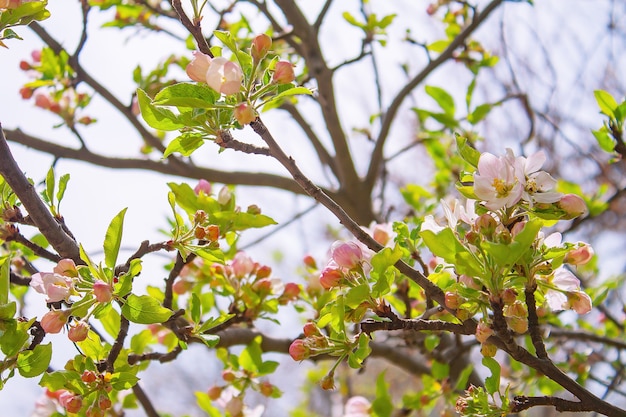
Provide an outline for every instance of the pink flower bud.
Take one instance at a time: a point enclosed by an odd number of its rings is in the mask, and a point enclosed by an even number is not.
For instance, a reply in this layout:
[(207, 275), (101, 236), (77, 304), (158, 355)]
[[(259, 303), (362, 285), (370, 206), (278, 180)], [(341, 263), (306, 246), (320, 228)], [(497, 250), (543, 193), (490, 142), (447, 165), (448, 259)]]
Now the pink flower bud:
[(384, 246), (388, 243), (395, 234), (389, 224), (375, 224), (372, 229), (372, 236), (374, 240)]
[(110, 284), (98, 279), (93, 286), (93, 290), (96, 300), (101, 303), (106, 303), (111, 301), (113, 297), (113, 288)]
[(60, 310), (51, 310), (43, 316), (40, 322), (41, 326), (45, 332), (53, 334), (58, 333), (62, 330), (65, 325), (70, 314), (70, 311)]
[(248, 124), (252, 122), (256, 119), (257, 115), (255, 110), (250, 104), (242, 103), (235, 107), (234, 113), (234, 117), (241, 126)]
[(592, 259), (594, 255), (594, 251), (591, 246), (585, 243), (580, 243), (578, 247), (574, 249), (567, 253), (565, 257), (564, 262), (568, 263), (572, 265), (584, 265)]
[(19, 92), (23, 100), (24, 99), (29, 99), (33, 96), (34, 90), (30, 88), (26, 87), (21, 87), (23, 88), (20, 88)]
[(48, 109), (51, 107), (52, 103), (50, 99), (47, 95), (40, 93), (39, 93), (35, 95), (35, 105), (43, 109)]
[(352, 269), (360, 266), (363, 259), (363, 254), (359, 245), (354, 242), (347, 242), (337, 241), (332, 244), (330, 252), (331, 252), (331, 257), (335, 263), (341, 267)]
[(457, 309), (462, 302), (462, 298), (456, 293), (447, 291), (445, 294), (445, 304), (447, 308), (452, 309)]
[(60, 404), (67, 412), (72, 413), (78, 413), (82, 406), (82, 397), (73, 393), (65, 390), (59, 395), (58, 399)]
[(200, 195), (198, 194), (203, 193), (207, 196), (211, 194), (212, 188), (211, 183), (204, 179), (200, 179), (198, 183), (194, 188), (195, 195)]
[(480, 321), (477, 326), (476, 333), (476, 339), (481, 343), (485, 343), (490, 336), (494, 334), (494, 332), (488, 324), (482, 321)]
[(285, 284), (283, 293), (279, 298), (279, 303), (283, 305), (289, 302), (289, 301), (293, 301), (297, 299), (300, 293), (300, 286), (295, 283), (291, 282)]
[(319, 281), (323, 288), (328, 289), (326, 290), (336, 287), (340, 285), (343, 279), (343, 275), (339, 269), (331, 266), (327, 266), (321, 273)]
[(243, 406), (244, 408), (243, 399), (239, 396), (232, 397), (225, 405), (224, 409), (230, 416), (237, 417), (243, 416)]
[(187, 75), (194, 81), (199, 82), (206, 82), (206, 75), (210, 65), (212, 58), (208, 55), (198, 51), (192, 51), (193, 57), (189, 64), (187, 65), (186, 70)]
[(112, 403), (108, 395), (101, 394), (98, 399), (98, 407), (103, 411), (108, 409), (112, 407)]
[(31, 58), (32, 58), (34, 62), (40, 62), (41, 60), (42, 51), (40, 50), (33, 50), (31, 53)]
[(308, 358), (310, 355), (310, 348), (305, 344), (304, 340), (300, 339), (296, 339), (289, 347), (289, 353), (292, 358), (296, 361), (301, 361)]
[(214, 401), (220, 398), (221, 394), (222, 394), (223, 388), (219, 386), (215, 385), (213, 385), (207, 390), (207, 394), (210, 399)]
[(311, 322), (307, 322), (303, 327), (303, 334), (307, 337), (323, 336), (322, 335), (320, 330), (315, 323)]
[(78, 277), (78, 272), (75, 264), (72, 259), (63, 259), (58, 262), (56, 267), (53, 268), (53, 272), (67, 277)]
[(273, 76), (273, 82), (280, 84), (287, 84), (293, 82), (295, 79), (295, 75), (294, 71), (293, 66), (290, 62), (286, 61), (278, 61), (276, 64)]
[(68, 338), (73, 342), (79, 342), (83, 341), (87, 338), (90, 327), (87, 323), (81, 320), (77, 322), (74, 326), (71, 326), (68, 332)]
[(564, 218), (567, 219), (572, 219), (580, 216), (586, 214), (588, 210), (585, 202), (582, 198), (577, 195), (573, 194), (567, 194), (562, 196), (560, 201), (558, 202), (558, 206), (563, 210), (564, 210), (566, 214)]
[(304, 264), (308, 267), (314, 269), (316, 269), (317, 268), (315, 259), (310, 255), (306, 255), (303, 259)]
[(251, 49), (251, 54), (253, 58), (256, 62), (260, 61), (267, 53), (271, 47), (272, 43), (272, 39), (268, 35), (264, 34), (260, 34), (255, 37), (252, 42)]

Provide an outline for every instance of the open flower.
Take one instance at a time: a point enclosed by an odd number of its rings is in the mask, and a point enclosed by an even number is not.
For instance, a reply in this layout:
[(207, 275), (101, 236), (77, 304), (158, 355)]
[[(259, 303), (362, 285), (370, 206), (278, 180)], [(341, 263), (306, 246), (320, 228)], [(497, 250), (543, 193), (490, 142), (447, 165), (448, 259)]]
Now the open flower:
[(218, 57), (211, 60), (206, 73), (206, 83), (213, 89), (218, 92), (227, 95), (237, 94), (240, 91), (243, 77), (243, 73), (239, 65), (223, 57)]
[(591, 309), (592, 303), (590, 298), (580, 287), (580, 282), (576, 276), (561, 266), (554, 273), (550, 281), (551, 286), (546, 293), (545, 297), (549, 307), (554, 311), (559, 311), (568, 309), (572, 309), (579, 314), (587, 314)]
[(511, 207), (517, 203), (521, 198), (524, 191), (523, 183), (524, 175), (520, 169), (515, 167), (507, 157), (498, 157), (489, 153), (484, 153), (479, 157), (478, 170), (474, 176), (474, 192), (476, 196), (485, 202), (485, 206), (491, 210), (497, 210), (504, 207)]
[(528, 202), (531, 206), (535, 203), (554, 203), (561, 199), (562, 193), (551, 191), (558, 182), (546, 172), (540, 170), (546, 159), (545, 153), (541, 150), (527, 158), (522, 156), (516, 158), (510, 149), (507, 149), (507, 157), (510, 163), (514, 165), (517, 172), (522, 172), (524, 176), (523, 185), (522, 199)]
[(189, 64), (187, 65), (186, 70), (187, 75), (194, 81), (199, 82), (206, 82), (206, 75), (210, 65), (212, 58), (208, 55), (198, 51), (192, 51), (193, 57)]
[(45, 300), (49, 303), (63, 301), (68, 301), (73, 289), (73, 282), (72, 278), (56, 273), (48, 273), (44, 272), (34, 274), (31, 279), (30, 286), (36, 291), (49, 297)]

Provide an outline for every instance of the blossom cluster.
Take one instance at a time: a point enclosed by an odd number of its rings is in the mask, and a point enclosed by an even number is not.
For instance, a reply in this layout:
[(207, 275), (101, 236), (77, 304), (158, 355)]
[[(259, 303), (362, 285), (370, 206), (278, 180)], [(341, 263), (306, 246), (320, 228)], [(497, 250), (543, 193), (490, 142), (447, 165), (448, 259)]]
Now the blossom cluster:
[[(67, 325), (75, 310), (75, 304), (70, 304), (70, 296), (82, 296), (85, 301), (91, 305), (98, 303), (110, 303), (113, 299), (113, 287), (112, 283), (97, 279), (90, 281), (82, 279), (74, 262), (70, 259), (61, 259), (51, 272), (37, 272), (31, 278), (30, 285), (36, 292), (46, 295), (46, 303), (54, 305), (66, 304), (71, 306), (66, 309), (53, 308), (41, 318), (40, 325), (46, 333), (58, 333)], [(87, 322), (88, 317), (81, 318), (74, 318), (68, 332), (68, 338), (75, 343), (86, 339), (90, 328)]]

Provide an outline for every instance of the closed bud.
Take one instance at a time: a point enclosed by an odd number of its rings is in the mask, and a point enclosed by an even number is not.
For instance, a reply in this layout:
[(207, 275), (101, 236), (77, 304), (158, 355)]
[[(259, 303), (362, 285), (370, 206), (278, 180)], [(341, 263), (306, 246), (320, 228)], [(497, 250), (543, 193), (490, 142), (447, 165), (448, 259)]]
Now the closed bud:
[(227, 382), (231, 382), (235, 380), (236, 379), (236, 375), (235, 374), (232, 370), (228, 370), (228, 369), (222, 371), (222, 379)]
[(283, 293), (279, 298), (279, 304), (284, 305), (291, 301), (293, 301), (297, 299), (300, 293), (300, 286), (295, 283), (291, 282), (285, 284)]
[(256, 275), (258, 279), (266, 278), (270, 276), (272, 271), (271, 267), (264, 265), (259, 267), (258, 267), (256, 271)]
[(253, 106), (246, 103), (241, 103), (235, 107), (234, 112), (234, 117), (241, 126), (248, 124), (252, 122), (256, 119), (257, 115), (256, 111)]
[(487, 213), (478, 217), (475, 222), (475, 226), (478, 232), (490, 239), (496, 228), (497, 224), (496, 220), (489, 214)]
[(106, 303), (111, 301), (113, 297), (113, 288), (110, 284), (98, 279), (93, 286), (93, 292), (97, 301), (101, 303)]
[(221, 394), (222, 394), (223, 388), (219, 386), (215, 385), (213, 385), (207, 390), (207, 394), (210, 399), (214, 401), (220, 398)]
[(308, 267), (312, 269), (316, 269), (317, 268), (315, 259), (310, 255), (306, 255), (303, 259), (304, 264)]
[(99, 396), (98, 400), (98, 404), (99, 408), (103, 411), (108, 409), (111, 408), (112, 404), (111, 400), (109, 399), (108, 395), (103, 394)]
[(363, 259), (363, 254), (359, 245), (354, 242), (347, 242), (337, 241), (332, 244), (330, 252), (331, 252), (331, 257), (338, 266), (352, 269), (360, 266)]
[(334, 379), (334, 375), (331, 373), (323, 378), (320, 383), (322, 389), (325, 390), (332, 390), (335, 388)]
[(287, 84), (293, 82), (295, 79), (295, 75), (294, 71), (293, 66), (290, 62), (286, 61), (278, 61), (275, 67), (273, 77), (273, 82), (280, 84)]
[(96, 373), (94, 371), (86, 370), (82, 373), (81, 378), (81, 380), (87, 384), (92, 383), (96, 381), (97, 377)]
[(320, 330), (315, 323), (311, 322), (307, 322), (303, 327), (303, 332), (306, 337), (322, 336), (322, 335)]
[(272, 43), (272, 39), (268, 35), (264, 34), (260, 34), (255, 37), (252, 42), (251, 49), (251, 54), (254, 60), (257, 62), (264, 58), (267, 53), (271, 47)]
[(58, 333), (62, 330), (65, 325), (70, 314), (70, 311), (60, 310), (51, 310), (42, 317), (40, 323), (44, 331), (51, 334)]
[(219, 226), (215, 225), (209, 225), (205, 230), (206, 232), (205, 239), (210, 241), (213, 242), (218, 240), (220, 235), (220, 231)]
[(591, 246), (585, 243), (579, 243), (579, 246), (567, 253), (565, 257), (564, 262), (568, 263), (572, 265), (583, 265), (589, 262), (594, 256), (594, 252)]
[(68, 334), (68, 338), (73, 342), (79, 342), (83, 341), (87, 338), (89, 330), (89, 325), (85, 322), (81, 320), (76, 323), (76, 325), (70, 327)]
[(497, 347), (494, 345), (490, 343), (483, 343), (481, 346), (481, 354), (486, 357), (494, 357), (497, 352)]
[(339, 269), (332, 267), (326, 267), (321, 273), (319, 281), (323, 288), (327, 289), (327, 290), (340, 285), (343, 279), (343, 275)]
[(20, 88), (19, 92), (23, 100), (24, 99), (29, 99), (33, 96), (34, 92), (34, 90), (30, 88), (26, 87), (21, 87), (23, 88)]
[(458, 308), (461, 303), (462, 305), (462, 299), (457, 293), (449, 291), (445, 293), (445, 303), (446, 307), (453, 310)]
[(301, 361), (308, 358), (310, 355), (310, 348), (305, 344), (304, 340), (300, 339), (295, 339), (292, 343), (289, 348), (289, 353), (292, 358), (296, 361)]
[(480, 321), (477, 326), (476, 333), (475, 335), (477, 340), (481, 343), (485, 343), (490, 336), (494, 334), (494, 332), (488, 324), (483, 321)]
[(577, 195), (573, 194), (567, 194), (562, 196), (560, 201), (557, 204), (565, 213), (564, 219), (573, 219), (582, 215), (586, 214), (588, 210), (585, 202), (582, 198)]
[(274, 386), (270, 383), (267, 381), (262, 381), (259, 385), (259, 390), (262, 395), (266, 397), (270, 397), (273, 394), (274, 390)]
[(212, 188), (211, 183), (204, 179), (200, 179), (198, 183), (194, 188), (195, 195), (200, 195), (198, 194), (203, 193), (206, 195), (210, 195), (212, 190)]

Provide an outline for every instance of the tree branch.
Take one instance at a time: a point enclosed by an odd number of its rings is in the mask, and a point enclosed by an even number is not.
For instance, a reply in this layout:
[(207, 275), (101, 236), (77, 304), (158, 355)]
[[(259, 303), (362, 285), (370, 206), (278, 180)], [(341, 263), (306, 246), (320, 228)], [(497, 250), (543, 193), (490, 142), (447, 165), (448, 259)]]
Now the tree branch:
[(14, 159), (11, 152), (0, 124), (0, 173), (27, 210), (35, 225), (61, 257), (73, 259), (76, 264), (81, 263), (78, 246), (74, 240), (64, 231), (62, 225), (54, 218), (40, 198), (33, 186), (24, 175)]

